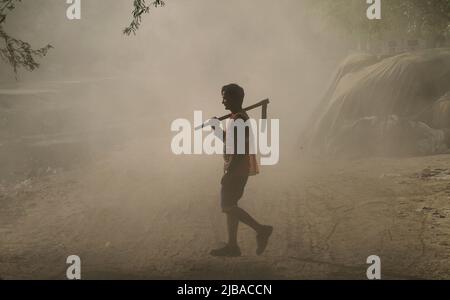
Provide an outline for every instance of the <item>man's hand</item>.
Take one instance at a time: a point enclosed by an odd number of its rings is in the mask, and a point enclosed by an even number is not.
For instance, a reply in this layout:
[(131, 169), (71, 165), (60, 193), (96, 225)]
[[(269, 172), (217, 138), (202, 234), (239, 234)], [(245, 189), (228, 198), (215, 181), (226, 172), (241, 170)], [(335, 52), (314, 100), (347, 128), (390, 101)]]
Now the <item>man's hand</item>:
[(211, 124), (211, 128), (213, 129), (214, 132), (216, 130), (216, 126), (215, 126), (212, 124), (220, 123), (220, 121), (218, 117), (215, 117), (211, 118), (209, 122)]
[[(220, 141), (225, 142), (225, 134), (221, 127), (220, 126), (220, 119), (216, 117), (212, 117), (208, 122), (212, 129), (214, 133), (214, 134)], [(217, 126), (218, 128), (215, 127)]]

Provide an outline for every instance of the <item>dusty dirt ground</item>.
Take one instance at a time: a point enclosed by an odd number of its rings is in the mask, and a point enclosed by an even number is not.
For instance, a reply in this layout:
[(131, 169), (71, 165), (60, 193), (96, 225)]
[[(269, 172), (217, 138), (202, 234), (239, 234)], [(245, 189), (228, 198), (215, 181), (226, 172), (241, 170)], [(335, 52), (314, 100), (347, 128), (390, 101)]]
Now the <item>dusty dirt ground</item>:
[[(154, 141), (133, 141), (92, 163), (61, 172), (33, 178), (14, 185), (2, 184), (0, 193), (0, 278), (5, 279), (65, 279), (67, 255), (77, 254), (82, 258), (82, 279), (366, 279), (367, 256), (375, 254), (382, 259), (382, 278), (387, 279), (450, 279), (450, 173), (444, 169), (450, 165), (450, 155), (410, 158), (377, 158), (347, 161), (289, 159), (282, 157), (277, 167), (264, 167), (261, 174), (250, 179), (241, 205), (263, 223), (276, 227), (266, 253), (261, 257), (255, 256), (255, 234), (248, 228), (240, 224), (239, 240), (243, 254), (240, 258), (223, 259), (210, 257), (208, 251), (226, 239), (225, 220), (219, 209), (219, 182), (221, 174), (221, 158), (200, 156), (177, 157), (155, 151)], [(162, 145), (170, 145), (170, 140), (164, 140)]]

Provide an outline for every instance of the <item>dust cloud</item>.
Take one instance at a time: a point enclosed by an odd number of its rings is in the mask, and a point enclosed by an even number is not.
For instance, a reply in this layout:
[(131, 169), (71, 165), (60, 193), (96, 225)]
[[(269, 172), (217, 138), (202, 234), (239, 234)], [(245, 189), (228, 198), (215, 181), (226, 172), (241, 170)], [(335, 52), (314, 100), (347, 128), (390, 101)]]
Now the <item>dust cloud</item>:
[[(83, 257), (84, 275), (94, 278), (298, 278), (307, 275), (311, 278), (339, 278), (352, 272), (338, 265), (361, 265), (379, 244), (379, 238), (368, 242), (366, 236), (384, 233), (384, 223), (371, 217), (373, 205), (366, 212), (361, 209), (382, 193), (391, 180), (377, 181), (382, 164), (365, 169), (355, 162), (352, 166), (320, 163), (311, 169), (302, 152), (299, 138), (314, 107), (326, 91), (337, 65), (349, 52), (348, 46), (332, 32), (328, 32), (305, 2), (297, 0), (168, 0), (165, 7), (151, 10), (136, 36), (127, 37), (121, 32), (131, 19), (131, 1), (109, 0), (82, 1), (82, 20), (67, 21), (65, 0), (34, 0), (21, 2), (7, 20), (5, 30), (37, 47), (49, 43), (54, 47), (36, 71), (29, 73), (20, 70), (17, 81), (9, 67), (2, 61), (0, 73), (1, 148), (1, 177), (5, 217), (0, 223), (5, 228), (0, 249), (5, 261), (14, 262), (14, 257), (21, 256), (20, 268), (14, 263), (3, 265), (1, 276), (7, 278), (59, 278), (65, 271), (65, 256), (76, 253)], [(205, 117), (225, 115), (220, 93), (222, 85), (234, 82), (246, 89), (245, 104), (249, 105), (270, 97), (269, 117), (280, 119), (280, 164), (261, 168), (261, 174), (251, 179), (241, 204), (264, 222), (275, 226), (273, 247), (267, 259), (243, 258), (242, 264), (229, 261), (214, 261), (206, 255), (212, 247), (225, 239), (224, 218), (219, 209), (219, 184), (222, 173), (222, 158), (218, 156), (174, 156), (171, 151), (171, 122), (178, 118), (193, 119), (194, 110), (202, 110)], [(254, 251), (254, 236), (246, 229), (242, 229), (242, 249), (247, 252)], [(315, 263), (313, 259), (335, 262), (302, 274), (297, 271)], [(394, 262), (403, 253), (397, 244), (390, 253)], [(356, 169), (356, 175), (345, 175), (346, 167)], [(374, 204), (387, 210), (390, 206), (380, 200)], [(342, 176), (346, 178), (344, 184), (333, 181)], [(259, 119), (259, 110), (250, 115)], [(385, 213), (386, 220), (391, 220), (391, 214)], [(391, 234), (401, 234), (395, 227)], [(345, 217), (352, 211), (356, 217)], [(303, 262), (298, 257), (312, 258)]]
[[(146, 137), (155, 151), (164, 152), (169, 157), (170, 122), (178, 118), (193, 119), (193, 110), (202, 110), (205, 118), (224, 114), (219, 91), (224, 84), (236, 82), (246, 89), (245, 104), (249, 105), (266, 98), (272, 99), (268, 115), (281, 121), (281, 162), (298, 157), (298, 137), (316, 100), (322, 95), (338, 61), (345, 53), (345, 48), (324, 31), (318, 32), (317, 21), (307, 6), (300, 1), (284, 1), (275, 5), (270, 1), (169, 1), (165, 7), (153, 10), (143, 21), (142, 27), (136, 36), (125, 37), (121, 31), (131, 20), (131, 1), (82, 1), (82, 20), (68, 21), (65, 16), (66, 4), (62, 1), (39, 0), (22, 2), (8, 18), (6, 29), (13, 35), (29, 42), (36, 47), (50, 43), (54, 48), (37, 71), (30, 73), (20, 71), (16, 82), (12, 72), (4, 62), (0, 75), (3, 91), (1, 96), (8, 105), (20, 105), (26, 112), (11, 116), (6, 126), (13, 126), (5, 136), (10, 139), (26, 136), (49, 135), (64, 139), (66, 134), (90, 135), (89, 144), (91, 148), (100, 143), (121, 144), (130, 139)], [(157, 168), (166, 168), (162, 159)], [(253, 112), (252, 117), (259, 118), (259, 112)], [(9, 91), (13, 90), (20, 95), (10, 95)], [(164, 142), (156, 142), (161, 137), (167, 138)]]

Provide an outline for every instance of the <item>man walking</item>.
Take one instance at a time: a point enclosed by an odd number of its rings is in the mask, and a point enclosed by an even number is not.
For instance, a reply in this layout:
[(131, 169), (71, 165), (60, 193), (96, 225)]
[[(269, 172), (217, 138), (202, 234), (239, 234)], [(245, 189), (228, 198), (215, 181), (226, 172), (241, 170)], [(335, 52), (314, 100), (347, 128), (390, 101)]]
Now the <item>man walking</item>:
[[(267, 246), (269, 238), (273, 230), (273, 226), (262, 225), (258, 222), (244, 210), (238, 206), (238, 202), (242, 196), (249, 176), (258, 174), (258, 168), (255, 156), (249, 153), (249, 128), (245, 126), (245, 137), (237, 135), (243, 131), (237, 129), (236, 123), (231, 121), (241, 120), (244, 122), (249, 119), (248, 115), (242, 108), (242, 106), (245, 94), (243, 88), (235, 84), (230, 84), (222, 88), (223, 103), (226, 109), (231, 111), (232, 116), (228, 123), (226, 131), (223, 135), (224, 145), (224, 174), (221, 181), (221, 201), (222, 211), (226, 214), (227, 218), (228, 244), (225, 247), (213, 250), (209, 253), (213, 256), (224, 257), (236, 257), (242, 255), (237, 240), (237, 235), (239, 222), (246, 224), (256, 232), (256, 239), (257, 245), (256, 254), (261, 255), (265, 250)], [(237, 151), (240, 139), (245, 139), (245, 153), (242, 154)], [(233, 130), (234, 143), (225, 137), (229, 136), (230, 130)]]

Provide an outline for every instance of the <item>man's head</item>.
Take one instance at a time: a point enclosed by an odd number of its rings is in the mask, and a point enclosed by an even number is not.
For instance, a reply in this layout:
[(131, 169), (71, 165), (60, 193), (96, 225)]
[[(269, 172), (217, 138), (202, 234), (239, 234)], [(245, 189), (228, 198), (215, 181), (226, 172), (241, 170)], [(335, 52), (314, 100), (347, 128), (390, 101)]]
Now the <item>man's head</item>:
[(244, 89), (238, 85), (236, 84), (230, 84), (223, 87), (222, 90), (223, 103), (225, 107), (225, 109), (229, 110), (233, 112), (237, 112), (241, 110), (245, 94)]

